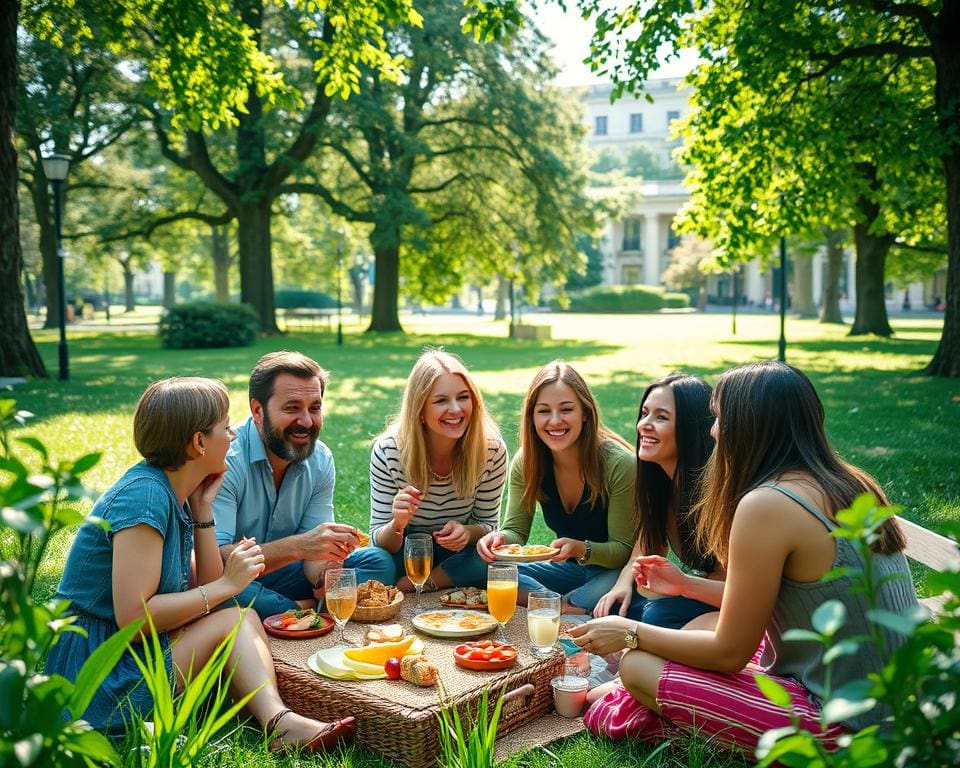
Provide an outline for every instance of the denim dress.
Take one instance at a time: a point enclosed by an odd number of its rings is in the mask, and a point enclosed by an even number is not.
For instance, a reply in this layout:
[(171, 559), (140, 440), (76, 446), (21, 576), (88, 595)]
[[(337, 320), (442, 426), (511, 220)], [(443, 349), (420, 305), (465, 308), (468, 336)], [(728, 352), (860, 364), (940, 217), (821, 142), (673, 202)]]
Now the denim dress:
[[(141, 462), (128, 470), (94, 505), (91, 515), (105, 519), (110, 525), (109, 534), (98, 525), (86, 524), (81, 527), (71, 547), (57, 593), (57, 598), (71, 600), (70, 612), (77, 617), (74, 626), (84, 629), (87, 636), (72, 631), (62, 634), (48, 656), (46, 672), (75, 680), (83, 664), (93, 651), (118, 630), (113, 603), (113, 534), (139, 524), (146, 524), (158, 531), (163, 538), (162, 559), (157, 594), (178, 593), (188, 588), (193, 540), (192, 522), (188, 506), (180, 506), (163, 470)], [(128, 649), (96, 693), (83, 716), (93, 727), (100, 729), (119, 729), (134, 711), (148, 718), (154, 702)], [(168, 632), (159, 632), (170, 685), (174, 682)]]

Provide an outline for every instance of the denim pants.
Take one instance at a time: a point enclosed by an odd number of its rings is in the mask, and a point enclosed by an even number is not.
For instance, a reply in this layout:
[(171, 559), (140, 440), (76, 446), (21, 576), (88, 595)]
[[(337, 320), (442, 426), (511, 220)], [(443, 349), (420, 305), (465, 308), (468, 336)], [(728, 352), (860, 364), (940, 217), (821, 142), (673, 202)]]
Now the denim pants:
[(610, 588), (609, 574), (613, 574), (614, 582), (619, 571), (593, 565), (582, 565), (571, 559), (561, 562), (550, 561), (518, 564), (518, 590), (521, 603), (525, 602), (525, 595), (533, 591), (547, 589), (561, 594), (567, 602), (589, 613), (600, 599)]
[[(251, 605), (262, 619), (297, 607), (296, 600), (313, 599), (313, 587), (306, 579), (303, 572), (303, 561), (297, 561), (253, 581), (233, 599), (242, 607)], [(341, 567), (356, 569), (357, 584), (373, 579), (392, 586), (396, 580), (393, 557), (385, 550), (372, 544), (355, 550), (346, 558)]]
[[(718, 608), (690, 598), (679, 596), (668, 596), (652, 599), (644, 598), (634, 588), (627, 618), (647, 624), (669, 628), (680, 629), (690, 621), (703, 614), (718, 610)], [(595, 589), (600, 590), (597, 600), (614, 586), (619, 575), (619, 571), (611, 571), (596, 579), (593, 585)], [(613, 606), (610, 614), (616, 614), (620, 606)]]
[[(442, 547), (433, 541), (433, 568), (440, 564), (454, 586), (463, 587), (472, 586), (485, 589), (487, 578), (487, 563), (481, 559), (474, 544), (469, 544), (462, 550), (458, 552), (453, 552)], [(396, 571), (396, 579), (401, 578), (405, 573), (403, 554), (403, 546), (393, 556), (393, 560)]]

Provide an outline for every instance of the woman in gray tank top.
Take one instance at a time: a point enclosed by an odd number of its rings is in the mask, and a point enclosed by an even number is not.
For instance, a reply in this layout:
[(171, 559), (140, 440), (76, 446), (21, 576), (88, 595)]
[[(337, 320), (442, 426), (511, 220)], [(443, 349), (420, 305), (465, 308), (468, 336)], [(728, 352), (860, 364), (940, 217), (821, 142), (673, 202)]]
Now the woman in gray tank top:
[[(864, 492), (872, 492), (881, 504), (888, 503), (874, 478), (841, 460), (831, 448), (824, 429), (824, 409), (810, 380), (796, 368), (773, 361), (732, 368), (719, 378), (713, 397), (715, 450), (697, 512), (699, 541), (728, 568), (725, 583), (685, 576), (682, 595), (720, 607), (715, 625), (677, 630), (641, 624), (615, 616), (596, 619), (570, 632), (582, 647), (599, 654), (630, 647), (621, 664), (622, 685), (593, 704), (584, 717), (588, 728), (611, 737), (659, 738), (677, 730), (692, 730), (723, 745), (752, 751), (765, 730), (790, 725), (790, 715), (761, 694), (755, 681), (757, 675), (773, 676), (790, 694), (792, 714), (830, 749), (845, 731), (881, 721), (885, 713), (878, 709), (823, 729), (818, 719), (824, 688), (823, 647), (816, 643), (783, 640), (787, 629), (811, 629), (813, 611), (827, 599), (844, 603), (848, 619), (836, 640), (867, 634), (866, 601), (846, 576), (821, 584), (821, 576), (840, 565), (862, 567), (861, 557), (848, 541), (831, 536), (837, 513)], [(894, 520), (887, 520), (872, 548), (878, 607), (899, 614), (916, 609), (917, 602), (903, 550), (905, 540)], [(863, 643), (856, 654), (839, 657), (830, 668), (833, 689), (880, 669), (905, 638), (890, 632), (881, 644)], [(656, 590), (656, 573), (647, 572), (642, 557), (637, 568), (638, 577)]]

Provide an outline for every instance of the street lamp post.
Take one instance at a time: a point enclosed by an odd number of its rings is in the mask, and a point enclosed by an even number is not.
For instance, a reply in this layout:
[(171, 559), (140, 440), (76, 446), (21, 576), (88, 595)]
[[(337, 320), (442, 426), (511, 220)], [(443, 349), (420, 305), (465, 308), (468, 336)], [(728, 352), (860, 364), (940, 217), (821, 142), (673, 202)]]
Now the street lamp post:
[(787, 298), (787, 281), (786, 277), (787, 267), (787, 258), (786, 237), (781, 235), (780, 242), (780, 278), (779, 282), (780, 302), (780, 333), (778, 349), (778, 360), (781, 362), (786, 362), (786, 350), (785, 327), (786, 308)]
[(42, 160), (45, 175), (54, 188), (54, 209), (59, 295), (59, 380), (64, 381), (69, 380), (69, 359), (66, 335), (66, 314), (64, 260), (64, 254), (61, 241), (62, 195), (62, 185), (68, 174), (70, 159), (68, 155), (55, 153), (45, 157)]
[(343, 346), (342, 313), (342, 245), (338, 238), (337, 249), (337, 346)]

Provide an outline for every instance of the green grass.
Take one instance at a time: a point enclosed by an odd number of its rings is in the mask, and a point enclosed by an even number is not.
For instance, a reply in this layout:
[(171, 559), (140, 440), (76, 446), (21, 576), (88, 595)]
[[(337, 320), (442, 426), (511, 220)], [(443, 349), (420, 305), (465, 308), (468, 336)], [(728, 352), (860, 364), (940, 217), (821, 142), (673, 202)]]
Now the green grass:
[[(506, 324), (467, 316), (403, 318), (409, 335), (367, 336), (350, 321), (344, 347), (337, 348), (333, 333), (297, 333), (259, 341), (251, 348), (195, 351), (163, 350), (152, 334), (71, 333), (71, 382), (38, 381), (16, 388), (19, 406), (37, 414), (24, 433), (39, 434), (58, 457), (68, 458), (99, 449), (105, 456), (87, 478), (92, 487), (102, 491), (138, 458), (131, 439), (131, 420), (136, 401), (149, 381), (171, 375), (206, 375), (221, 378), (231, 391), (231, 417), (236, 423), (247, 416), (246, 381), (257, 357), (273, 349), (296, 349), (312, 356), (331, 372), (322, 437), (336, 457), (338, 480), (335, 500), (338, 519), (366, 528), (368, 520), (368, 461), (370, 441), (397, 407), (407, 372), (424, 345), (440, 345), (462, 356), (473, 372), (511, 452), (516, 448), (517, 418), (524, 391), (536, 369), (553, 358), (563, 358), (578, 368), (592, 385), (608, 425), (632, 441), (639, 395), (651, 380), (675, 369), (695, 373), (710, 381), (731, 365), (776, 356), (777, 317), (764, 315), (740, 315), (737, 336), (731, 336), (729, 317), (720, 314), (603, 316), (557, 314), (523, 318), (553, 326), (553, 341), (515, 342), (505, 340)], [(918, 373), (935, 351), (941, 324), (934, 320), (894, 321), (895, 338), (849, 338), (844, 328), (822, 326), (812, 321), (790, 320), (787, 327), (788, 361), (804, 369), (815, 383), (827, 409), (827, 428), (839, 453), (876, 475), (894, 503), (903, 505), (905, 516), (934, 529), (946, 519), (960, 520), (960, 381), (928, 378)], [(641, 764), (648, 749), (573, 739), (554, 749), (568, 765), (594, 763)], [(249, 765), (294, 765), (257, 752), (251, 735), (232, 740), (227, 751), (237, 750)], [(61, 541), (44, 575), (44, 590), (54, 589), (68, 541)], [(36, 332), (41, 352), (53, 375), (56, 371), (56, 334)], [(378, 764), (375, 758), (354, 749), (346, 763), (354, 768)], [(652, 767), (686, 764), (669, 750), (654, 757)], [(701, 765), (730, 765), (706, 753)], [(549, 535), (540, 521), (532, 533), (542, 541)]]

